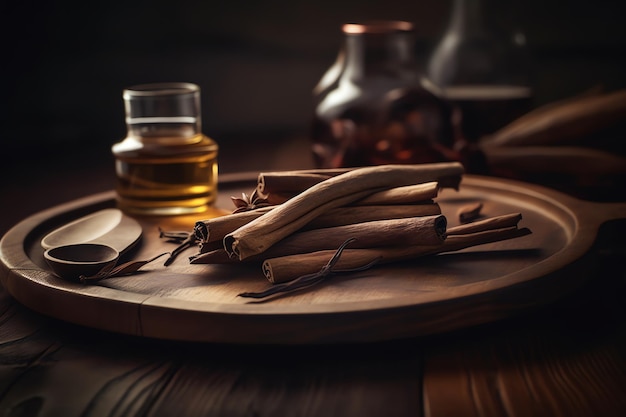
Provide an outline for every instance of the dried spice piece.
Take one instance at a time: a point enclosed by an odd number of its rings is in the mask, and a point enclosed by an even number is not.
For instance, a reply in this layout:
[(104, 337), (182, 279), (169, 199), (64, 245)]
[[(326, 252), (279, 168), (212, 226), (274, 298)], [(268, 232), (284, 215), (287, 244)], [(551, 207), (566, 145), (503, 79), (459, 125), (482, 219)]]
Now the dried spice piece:
[(481, 217), (481, 211), (484, 205), (480, 202), (475, 204), (466, 206), (460, 208), (458, 212), (459, 221), (462, 223), (466, 223), (471, 222)]
[(378, 257), (364, 265), (355, 268), (338, 270), (333, 268), (339, 260), (346, 246), (355, 241), (353, 238), (347, 240), (341, 245), (330, 259), (318, 272), (301, 276), (289, 282), (272, 286), (266, 290), (261, 292), (246, 292), (238, 294), (239, 297), (261, 299), (266, 298), (276, 294), (293, 292), (308, 288), (323, 281), (332, 274), (353, 272), (362, 271), (370, 268), (378, 262)]
[[(530, 234), (530, 230), (526, 228), (518, 228), (517, 224), (521, 218), (521, 214), (514, 213), (488, 219), (481, 221), (448, 229), (448, 236), (442, 244), (434, 245), (402, 245), (386, 247), (377, 247), (361, 249), (346, 249), (338, 263), (339, 267), (347, 269), (359, 266), (374, 258), (380, 258), (379, 263), (383, 264), (413, 259), (424, 256), (455, 251), (475, 246), (517, 238)], [(327, 260), (330, 252), (327, 250), (266, 259), (263, 263), (262, 268), (264, 275), (271, 283), (278, 284), (289, 281), (304, 274), (308, 274), (318, 270)]]
[(198, 242), (197, 238), (194, 232), (174, 231), (165, 231), (159, 228), (160, 238), (166, 238), (174, 242), (179, 244), (170, 254), (169, 258), (166, 260), (164, 265), (167, 266), (171, 265), (178, 256), (185, 250), (191, 247), (196, 245)]
[[(436, 181), (410, 185), (392, 188), (377, 192), (366, 197), (351, 204), (352, 206), (375, 205), (421, 204), (433, 200), (437, 196), (440, 189), (440, 184)], [(267, 198), (269, 203), (273, 205), (281, 204), (294, 197), (297, 193), (270, 193)]]
[(258, 209), (236, 213), (224, 216), (217, 217), (197, 222), (194, 227), (194, 233), (197, 239), (202, 243), (206, 243), (218, 241), (221, 242), (224, 236), (229, 233), (259, 217), (273, 209), (273, 207), (264, 207)]
[(508, 214), (487, 218), (474, 222), (448, 228), (447, 231), (448, 236), (469, 234), (474, 233), (517, 226), (517, 224), (521, 221), (522, 217), (521, 213), (512, 213)]
[(171, 252), (169, 258), (165, 261), (164, 265), (167, 266), (171, 265), (178, 256), (185, 250), (197, 244), (197, 239), (193, 233), (189, 233), (188, 237), (184, 240)]
[[(296, 232), (277, 243), (261, 254), (249, 257), (243, 262), (255, 262), (270, 258), (326, 250), (331, 250), (339, 246), (350, 237), (356, 239), (351, 248), (364, 248), (406, 245), (433, 245), (442, 244), (446, 236), (447, 219), (441, 215), (395, 219), (377, 220), (347, 225)], [(241, 262), (237, 259), (229, 257), (225, 250), (222, 248), (201, 253), (190, 258), (190, 263), (195, 264), (207, 263), (212, 264)]]
[(91, 283), (114, 277), (131, 275), (147, 264), (150, 263), (163, 256), (169, 254), (169, 252), (165, 252), (147, 260), (137, 261), (132, 261), (116, 266), (112, 264), (104, 268), (96, 274), (91, 276), (87, 276), (81, 275), (79, 278), (80, 282), (85, 283)]
[(441, 214), (441, 209), (438, 203), (427, 202), (422, 204), (396, 205), (346, 206), (333, 209), (313, 220), (304, 226), (301, 230), (308, 230), (340, 226), (354, 224), (358, 224), (371, 221), (399, 219), (405, 218), (437, 215)]
[(299, 229), (316, 218), (332, 209), (350, 204), (378, 191), (401, 186), (436, 181), (443, 177), (461, 176), (464, 170), (459, 162), (410, 165), (390, 165), (361, 168), (330, 178), (315, 185), (262, 216), (230, 233), (224, 237), (224, 247), (231, 256), (236, 256), (241, 260), (264, 251), (275, 243)]
[[(293, 171), (263, 172), (259, 174), (257, 188), (261, 194), (265, 195), (272, 199), (278, 196), (284, 196), (285, 200), (294, 196), (317, 184), (330, 178), (339, 175), (363, 168), (337, 168), (335, 169), (299, 170)], [(444, 175), (438, 178), (439, 188), (453, 188), (458, 189), (461, 178), (455, 174), (448, 176)]]
[[(368, 221), (383, 220), (442, 214), (439, 205), (431, 201), (427, 201), (419, 204), (351, 206), (340, 207), (332, 209), (305, 225), (301, 229), (306, 230), (360, 223)], [(197, 222), (194, 227), (194, 233), (200, 244), (201, 253), (215, 249), (214, 243), (219, 242), (219, 247), (222, 247), (222, 239), (229, 233), (272, 210), (275, 207), (266, 207), (258, 209), (222, 216)]]
[(416, 184), (393, 188), (376, 193), (354, 203), (356, 205), (381, 205), (410, 204), (423, 203), (432, 200), (437, 197), (440, 188), (438, 182), (433, 181), (424, 183)]
[(188, 238), (190, 233), (185, 231), (166, 231), (162, 229), (159, 226), (159, 237), (167, 239), (171, 241), (180, 243), (181, 242)]
[[(409, 218), (416, 217), (441, 215), (440, 205), (430, 202), (422, 204), (372, 206), (356, 206), (340, 207), (329, 211), (302, 227), (300, 231), (324, 229), (348, 225), (354, 225), (367, 222)], [(239, 261), (235, 258), (230, 259), (229, 255), (224, 252), (222, 241), (224, 236), (241, 226), (260, 216), (263, 209), (258, 209), (253, 211), (240, 213), (197, 222), (194, 230), (199, 243), (199, 253), (189, 258), (192, 263), (221, 263)], [(220, 250), (225, 254), (218, 254)]]
[(258, 176), (258, 189), (262, 194), (267, 195), (278, 193), (299, 193), (316, 184), (334, 176), (342, 174), (355, 168), (341, 168), (337, 169), (298, 170), (293, 171), (261, 172)]
[(270, 204), (265, 196), (261, 195), (256, 188), (251, 195), (242, 192), (242, 198), (231, 197), (231, 199), (234, 204), (236, 208), (232, 213), (237, 213), (254, 210), (258, 208), (268, 207)]

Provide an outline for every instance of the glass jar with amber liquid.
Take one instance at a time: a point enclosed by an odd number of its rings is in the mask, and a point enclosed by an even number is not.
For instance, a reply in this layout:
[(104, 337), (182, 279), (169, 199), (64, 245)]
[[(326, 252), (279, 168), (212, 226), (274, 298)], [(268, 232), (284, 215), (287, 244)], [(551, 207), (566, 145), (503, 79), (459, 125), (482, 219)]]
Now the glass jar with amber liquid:
[(174, 215), (205, 212), (216, 201), (218, 168), (218, 146), (216, 142), (201, 132), (200, 90), (197, 85), (189, 83), (156, 83), (134, 86), (123, 91), (128, 136), (111, 148), (115, 159), (117, 202), (119, 207), (126, 212), (143, 215)]
[(363, 23), (351, 23), (343, 25), (343, 43), (337, 60), (322, 77), (314, 92), (315, 105), (311, 136), (313, 156), (317, 166), (323, 168), (351, 167), (397, 163), (412, 163), (435, 162), (449, 159), (445, 152), (451, 145), (451, 110), (446, 101), (439, 97), (436, 90), (421, 74), (417, 65), (414, 48), (414, 25), (409, 21), (375, 21)]

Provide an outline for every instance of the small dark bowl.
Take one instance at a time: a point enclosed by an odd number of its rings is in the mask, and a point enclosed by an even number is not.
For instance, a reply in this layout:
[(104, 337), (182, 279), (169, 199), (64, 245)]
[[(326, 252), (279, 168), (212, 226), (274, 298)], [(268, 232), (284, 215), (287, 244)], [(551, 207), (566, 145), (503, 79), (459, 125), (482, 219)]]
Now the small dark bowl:
[(88, 276), (94, 275), (110, 264), (115, 264), (119, 257), (118, 251), (106, 245), (85, 243), (87, 244), (76, 244), (51, 248), (44, 252), (44, 258), (56, 275), (62, 278), (78, 282), (81, 275)]

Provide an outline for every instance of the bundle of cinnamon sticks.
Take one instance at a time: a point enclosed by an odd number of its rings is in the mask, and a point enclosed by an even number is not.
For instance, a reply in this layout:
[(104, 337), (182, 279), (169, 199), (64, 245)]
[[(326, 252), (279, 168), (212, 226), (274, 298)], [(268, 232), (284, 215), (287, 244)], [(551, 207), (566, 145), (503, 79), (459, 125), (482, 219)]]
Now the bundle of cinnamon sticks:
[(333, 170), (316, 170), (260, 173), (256, 192), (270, 205), (199, 222), (195, 224), (194, 233), (200, 248), (199, 253), (190, 258), (191, 264), (246, 262), (260, 262), (265, 277), (273, 284), (284, 283), (322, 269), (342, 243), (350, 241), (350, 245), (342, 253), (336, 267), (342, 269), (359, 268), (376, 260), (380, 263), (396, 262), (522, 236), (531, 232), (525, 228), (518, 228), (520, 213), (486, 219), (449, 228), (436, 198), (441, 188), (459, 188), (464, 170), (461, 164), (453, 162), (415, 165), (393, 165)]

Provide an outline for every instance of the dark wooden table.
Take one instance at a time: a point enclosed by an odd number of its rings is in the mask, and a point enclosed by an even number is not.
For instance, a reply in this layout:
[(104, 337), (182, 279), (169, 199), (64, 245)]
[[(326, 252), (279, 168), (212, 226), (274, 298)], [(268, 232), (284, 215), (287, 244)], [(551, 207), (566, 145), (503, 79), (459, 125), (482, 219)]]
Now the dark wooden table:
[[(620, 221), (603, 226), (593, 249), (569, 273), (583, 274), (587, 279), (582, 287), (565, 293), (558, 301), (506, 320), (439, 335), (377, 343), (322, 346), (238, 346), (160, 341), (113, 334), (65, 323), (36, 313), (20, 305), (0, 286), (0, 416), (432, 416), (623, 416), (626, 411), (626, 274), (624, 265), (626, 222)], [(77, 164), (52, 162), (39, 164), (27, 174), (12, 179), (3, 171), (1, 234), (22, 218), (51, 206), (111, 188), (112, 170), (108, 156)], [(223, 146), (222, 172), (301, 168), (309, 162), (301, 142), (285, 141), (272, 145), (272, 158), (251, 157), (243, 160), (235, 147)]]

